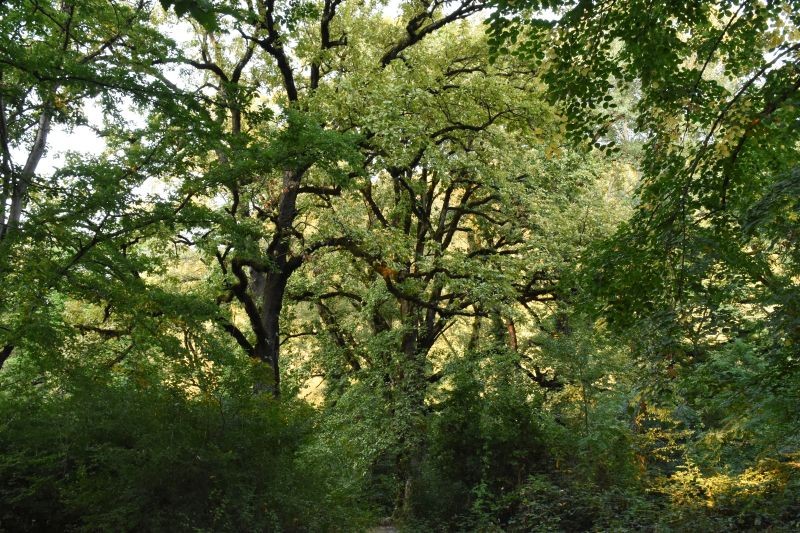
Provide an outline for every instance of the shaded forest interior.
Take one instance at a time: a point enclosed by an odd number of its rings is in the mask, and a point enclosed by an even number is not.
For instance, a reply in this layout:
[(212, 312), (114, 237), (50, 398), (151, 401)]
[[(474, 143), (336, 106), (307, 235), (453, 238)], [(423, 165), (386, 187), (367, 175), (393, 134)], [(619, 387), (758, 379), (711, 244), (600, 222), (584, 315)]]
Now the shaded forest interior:
[(5, 0), (0, 12), (0, 531), (368, 531), (382, 524), (403, 531), (798, 531), (800, 521), (800, 1), (474, 0)]

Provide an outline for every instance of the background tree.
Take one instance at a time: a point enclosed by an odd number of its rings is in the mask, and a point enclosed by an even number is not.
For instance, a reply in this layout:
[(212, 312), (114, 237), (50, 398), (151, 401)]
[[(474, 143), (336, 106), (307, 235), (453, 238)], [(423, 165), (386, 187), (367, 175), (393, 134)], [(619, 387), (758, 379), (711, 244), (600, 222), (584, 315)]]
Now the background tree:
[[(638, 211), (592, 262), (590, 286), (599, 300), (595, 303), (614, 327), (632, 337), (632, 347), (649, 370), (643, 380), (644, 397), (675, 409), (673, 420), (694, 433), (693, 456), (723, 475), (738, 476), (763, 467), (763, 461), (793, 457), (797, 450), (791, 427), (797, 426), (794, 411), (784, 402), (797, 378), (792, 355), (797, 322), (794, 309), (797, 287), (792, 248), (784, 245), (798, 206), (783, 195), (792, 185), (798, 162), (797, 101), (800, 91), (798, 72), (798, 5), (794, 2), (695, 2), (678, 6), (613, 2), (546, 5), (536, 2), (501, 5), (490, 25), (497, 51), (520, 54), (543, 66), (551, 98), (568, 116), (575, 141), (604, 144), (611, 140), (603, 136), (616, 117), (614, 91), (630, 86), (639, 92), (637, 128), (645, 142)], [(546, 22), (536, 10), (551, 6), (559, 16)], [(752, 416), (754, 403), (764, 415)], [(708, 382), (710, 374), (726, 378)], [(762, 518), (748, 517), (750, 525)]]
[[(3, 180), (0, 207), (0, 275), (6, 288), (0, 306), (3, 319), (0, 365), (10, 356), (18, 344), (32, 343), (42, 350), (41, 342), (56, 347), (64, 340), (57, 327), (59, 311), (49, 304), (59, 290), (74, 291), (97, 301), (97, 295), (69, 276), (82, 267), (78, 277), (118, 278), (124, 272), (136, 273), (137, 266), (113, 268), (127, 262), (143, 232), (178, 209), (181, 202), (171, 199), (142, 213), (132, 208), (134, 191), (145, 179), (165, 150), (166, 136), (154, 131), (131, 126), (125, 118), (121, 101), (142, 109), (168, 108), (174, 115), (190, 112), (192, 102), (182, 101), (160, 72), (152, 68), (152, 61), (164, 53), (169, 45), (150, 24), (145, 3), (112, 5), (102, 2), (52, 3), (20, 2), (3, 5), (4, 41), (0, 48), (3, 82), (0, 94), (0, 128)], [(39, 170), (53, 128), (68, 131), (78, 127), (91, 128), (98, 134), (98, 143), (106, 142), (110, 151), (97, 158), (73, 156), (53, 172)], [(106, 121), (99, 125), (89, 115), (94, 112), (103, 113)]]

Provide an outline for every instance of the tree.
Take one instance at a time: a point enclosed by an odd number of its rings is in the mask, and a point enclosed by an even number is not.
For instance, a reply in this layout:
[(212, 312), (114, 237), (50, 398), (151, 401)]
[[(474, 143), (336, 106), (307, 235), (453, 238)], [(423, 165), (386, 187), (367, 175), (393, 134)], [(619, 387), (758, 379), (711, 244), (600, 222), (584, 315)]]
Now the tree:
[[(339, 75), (356, 83), (347, 70), (359, 40), (367, 38), (365, 23), (380, 18), (373, 13), (335, 1), (297, 6), (268, 1), (242, 7), (235, 3), (215, 5), (216, 21), (201, 28), (199, 58), (175, 58), (208, 73), (216, 94), (210, 103), (217, 120), (215, 142), (198, 146), (192, 156), (207, 160), (205, 179), (209, 191), (224, 192), (226, 208), (202, 215), (218, 226), (203, 236), (203, 243), (189, 240), (211, 253), (227, 282), (218, 302), (225, 307), (233, 301), (243, 309), (248, 321), (245, 331), (232, 319), (223, 319), (222, 326), (248, 355), (269, 369), (260, 386), (280, 394), (280, 321), (288, 280), (313, 251), (336, 244), (338, 237), (320, 239), (307, 229), (305, 220), (315, 212), (299, 200), (307, 195), (324, 203), (341, 194), (355, 177), (364, 174), (364, 157), (358, 143), (378, 133), (336, 121), (315, 109), (315, 95)], [(466, 0), (445, 13), (443, 2), (430, 2), (408, 7), (402, 18), (403, 30), (398, 26), (389, 27), (388, 40), (371, 43), (370, 60), (378, 71), (385, 69), (423, 39), (448, 24), (478, 11), (483, 4)], [(273, 98), (282, 111), (276, 114), (262, 108), (258, 113), (258, 98)], [(195, 13), (188, 3), (178, 3), (177, 11)], [(225, 57), (225, 49), (235, 51), (237, 57)], [(346, 18), (337, 12), (346, 7)], [(258, 68), (250, 69), (251, 62), (258, 62)]]
[[(1, 366), (28, 334), (41, 338), (31, 323), (47, 312), (49, 293), (64, 286), (67, 276), (94, 253), (114, 264), (136, 240), (136, 232), (163, 219), (173, 210), (166, 204), (146, 214), (122, 210), (121, 206), (131, 201), (133, 189), (145, 180), (155, 153), (164, 148), (158, 141), (126, 150), (141, 133), (131, 130), (120, 111), (125, 98), (142, 109), (168, 106), (175, 113), (189, 112), (192, 103), (184, 100), (152, 65), (170, 46), (149, 23), (146, 3), (114, 4), (103, 2), (21, 2), (4, 3), (2, 10), (3, 39), (0, 54), (2, 85), (0, 92), (0, 143), (2, 151), (2, 188), (0, 192), (0, 275), (6, 288), (0, 307), (3, 316)], [(78, 127), (92, 128), (113, 147), (125, 150), (119, 157), (103, 155), (95, 161), (72, 158), (50, 178), (38, 168), (48, 147), (52, 128), (68, 130)], [(105, 124), (97, 125), (88, 120), (87, 109), (93, 106), (105, 114)]]
[[(793, 354), (798, 332), (796, 247), (791, 243), (800, 204), (788, 196), (795, 190), (800, 151), (798, 102), (800, 98), (800, 5), (796, 2), (698, 2), (653, 5), (645, 2), (501, 3), (489, 26), (498, 52), (520, 54), (543, 67), (551, 100), (565, 112), (575, 141), (592, 141), (610, 148), (604, 134), (617, 115), (612, 90), (628, 87), (640, 93), (637, 108), (639, 135), (646, 141), (636, 213), (592, 262), (588, 278), (596, 306), (618, 331), (627, 333), (649, 376), (643, 385), (650, 399), (677, 407), (678, 421), (697, 433), (696, 449), (721, 470), (740, 473), (759, 459), (783, 457), (797, 447), (784, 429), (797, 424), (795, 412), (784, 403), (798, 377)], [(545, 20), (535, 11), (546, 6), (555, 9), (556, 20)], [(754, 416), (753, 405), (761, 405), (765, 416)], [(711, 375), (727, 375), (725, 380), (710, 379)]]
[[(379, 70), (366, 61), (351, 63), (350, 70), (362, 80), (357, 88), (344, 78), (318, 92), (324, 114), (337, 123), (376, 133), (362, 143), (368, 171), (308, 222), (335, 245), (332, 251), (313, 255), (290, 286), (289, 298), (308, 302), (295, 308), (289, 337), (302, 336), (298, 355), (326, 380), (325, 400), (333, 408), (342, 395), (358, 394), (362, 387), (377, 388), (391, 423), (390, 454), (394, 453), (402, 488), (396, 502), (407, 515), (412, 513), (427, 442), (431, 392), (452, 378), (446, 368), (457, 355), (445, 355), (448, 346), (466, 349), (461, 331), (484, 318), (521, 315), (525, 307), (557, 300), (570, 290), (558, 282), (584, 243), (610, 223), (585, 202), (596, 192), (595, 182), (603, 167), (587, 156), (572, 154), (551, 162), (547, 157), (559, 135), (550, 111), (536, 95), (536, 78), (513, 60), (489, 66), (485, 42), (466, 24), (444, 31), (406, 53), (404, 62)], [(308, 332), (325, 331), (318, 358), (308, 360)], [(461, 37), (458, 47), (449, 44), (457, 33)]]
[[(798, 32), (797, 6), (792, 2), (762, 3), (695, 2), (687, 6), (608, 2), (597, 6), (582, 1), (572, 7), (534, 2), (521, 5), (501, 4), (490, 25), (493, 42), (542, 64), (552, 100), (563, 108), (575, 138), (599, 142), (615, 116), (611, 88), (636, 85), (641, 94), (638, 104), (638, 129), (647, 140), (638, 213), (623, 241), (638, 243), (636, 250), (652, 268), (638, 269), (654, 291), (636, 291), (641, 300), (619, 299), (640, 309), (659, 292), (680, 307), (691, 282), (709, 276), (709, 269), (721, 263), (730, 266), (767, 260), (743, 249), (746, 245), (745, 213), (797, 166), (796, 106), (800, 82), (797, 76)], [(561, 10), (557, 19), (549, 22), (537, 17), (535, 10), (544, 7)], [(702, 241), (718, 242), (720, 249), (704, 251)], [(626, 272), (624, 278), (638, 285), (642, 280)], [(549, 37), (556, 43), (552, 51), (545, 50)], [(612, 292), (623, 293), (622, 287), (606, 285)], [(759, 276), (753, 271), (744, 274), (755, 282)], [(655, 269), (665, 270), (670, 275), (662, 277)]]

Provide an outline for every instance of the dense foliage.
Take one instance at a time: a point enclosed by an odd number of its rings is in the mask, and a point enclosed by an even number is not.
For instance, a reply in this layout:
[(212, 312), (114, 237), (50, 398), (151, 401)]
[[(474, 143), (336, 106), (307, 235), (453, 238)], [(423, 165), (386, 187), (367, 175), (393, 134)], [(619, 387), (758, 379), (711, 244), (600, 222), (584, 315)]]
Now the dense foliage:
[(360, 531), (386, 522), (409, 531), (792, 531), (800, 528), (800, 238), (800, 5), (796, 2), (603, 2), (432, 0), (399, 2), (235, 0), (12, 0), (0, 4), (0, 497), (0, 531)]

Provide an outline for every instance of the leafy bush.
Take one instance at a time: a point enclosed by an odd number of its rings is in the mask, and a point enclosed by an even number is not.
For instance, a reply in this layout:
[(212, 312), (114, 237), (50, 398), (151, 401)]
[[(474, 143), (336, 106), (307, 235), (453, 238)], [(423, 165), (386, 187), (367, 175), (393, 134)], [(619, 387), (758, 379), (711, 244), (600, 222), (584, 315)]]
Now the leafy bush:
[(0, 529), (15, 531), (53, 530), (176, 531), (320, 531), (349, 524), (357, 514), (346, 508), (346, 500), (327, 491), (333, 485), (324, 472), (313, 471), (313, 461), (297, 459), (299, 451), (307, 444), (315, 415), (308, 406), (290, 401), (280, 402), (252, 396), (191, 397), (183, 391), (161, 387), (139, 387), (128, 384), (97, 383), (64, 391), (43, 391), (16, 398), (11, 394), (0, 395), (0, 498), (4, 502), (0, 514)]

